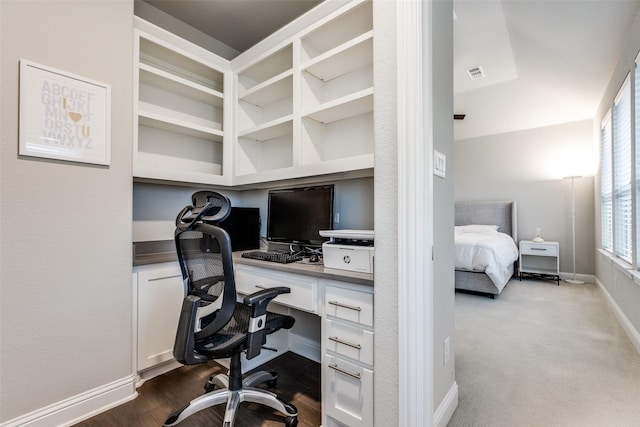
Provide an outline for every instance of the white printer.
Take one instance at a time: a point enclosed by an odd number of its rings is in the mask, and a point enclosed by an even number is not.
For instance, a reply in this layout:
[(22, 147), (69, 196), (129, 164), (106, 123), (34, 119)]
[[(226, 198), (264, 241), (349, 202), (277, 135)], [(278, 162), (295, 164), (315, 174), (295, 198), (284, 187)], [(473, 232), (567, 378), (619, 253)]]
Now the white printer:
[(374, 251), (374, 230), (322, 230), (318, 233), (324, 237), (329, 237), (331, 240), (322, 244), (323, 252), (324, 266), (327, 268), (332, 268), (365, 273), (373, 273)]

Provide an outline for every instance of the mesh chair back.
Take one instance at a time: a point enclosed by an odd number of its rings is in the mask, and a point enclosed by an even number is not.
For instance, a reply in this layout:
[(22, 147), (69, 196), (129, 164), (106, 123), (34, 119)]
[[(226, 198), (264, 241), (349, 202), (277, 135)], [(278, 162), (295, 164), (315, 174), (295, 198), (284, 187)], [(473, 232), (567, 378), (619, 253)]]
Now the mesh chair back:
[(220, 245), (217, 239), (200, 231), (186, 230), (176, 235), (182, 256), (182, 264), (185, 266), (188, 283), (187, 293), (201, 297), (204, 301), (214, 302), (221, 296), (224, 290), (224, 268), (220, 251)]
[(231, 245), (229, 236), (226, 231), (214, 224), (225, 219), (229, 214), (231, 207), (229, 200), (224, 196), (218, 193), (207, 191), (193, 194), (192, 200), (196, 206), (188, 206), (181, 211), (176, 220), (175, 240), (179, 263), (181, 267), (186, 294), (200, 297), (202, 308), (214, 303), (214, 310), (205, 310), (201, 322), (201, 329), (196, 334), (196, 339), (203, 339), (219, 331), (232, 318), (236, 302), (236, 291), (233, 270)]

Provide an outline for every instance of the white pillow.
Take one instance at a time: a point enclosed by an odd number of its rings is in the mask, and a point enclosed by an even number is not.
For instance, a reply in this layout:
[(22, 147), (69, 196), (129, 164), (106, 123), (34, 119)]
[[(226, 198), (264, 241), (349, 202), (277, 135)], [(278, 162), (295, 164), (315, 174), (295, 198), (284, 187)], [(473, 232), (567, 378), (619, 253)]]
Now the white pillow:
[(472, 224), (470, 225), (460, 226), (456, 226), (456, 228), (460, 228), (461, 233), (462, 232), (470, 233), (487, 232), (496, 232), (500, 226), (496, 225), (488, 225)]

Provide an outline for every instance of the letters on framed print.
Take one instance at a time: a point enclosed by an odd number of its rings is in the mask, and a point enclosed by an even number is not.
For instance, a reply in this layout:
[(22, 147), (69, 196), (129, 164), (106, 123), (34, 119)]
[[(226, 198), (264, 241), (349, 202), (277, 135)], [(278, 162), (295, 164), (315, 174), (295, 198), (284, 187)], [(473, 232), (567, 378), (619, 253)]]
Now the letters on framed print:
[(95, 81), (21, 59), (20, 64), (20, 88), (19, 151), (20, 155), (105, 165), (110, 165), (110, 85)]

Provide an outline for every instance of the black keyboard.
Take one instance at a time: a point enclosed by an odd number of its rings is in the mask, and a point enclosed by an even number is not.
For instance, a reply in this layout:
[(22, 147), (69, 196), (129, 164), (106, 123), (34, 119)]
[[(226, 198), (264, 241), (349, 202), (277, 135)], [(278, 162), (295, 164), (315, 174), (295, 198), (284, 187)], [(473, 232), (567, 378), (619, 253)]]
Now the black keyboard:
[(298, 261), (303, 259), (303, 256), (301, 255), (279, 252), (252, 251), (242, 253), (241, 257), (247, 258), (265, 261), (281, 263), (290, 263)]

